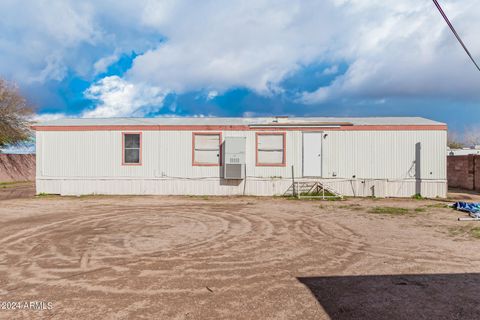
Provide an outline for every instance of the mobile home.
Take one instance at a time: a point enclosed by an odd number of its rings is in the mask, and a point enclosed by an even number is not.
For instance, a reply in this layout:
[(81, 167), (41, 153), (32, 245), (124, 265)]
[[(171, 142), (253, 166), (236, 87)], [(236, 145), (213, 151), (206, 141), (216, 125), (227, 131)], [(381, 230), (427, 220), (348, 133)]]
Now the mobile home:
[(347, 196), (408, 197), (417, 194), (429, 197), (445, 197), (447, 192), (446, 163), (446, 149), (447, 129), (446, 124), (418, 117), (352, 118), (332, 118), (328, 117), (302, 118), (275, 117), (269, 118), (121, 118), (99, 119), (60, 119), (36, 124), (36, 193), (69, 195), (102, 194), (157, 195), (253, 195), (260, 196), (283, 195), (292, 187), (292, 181), (309, 183), (320, 182)]

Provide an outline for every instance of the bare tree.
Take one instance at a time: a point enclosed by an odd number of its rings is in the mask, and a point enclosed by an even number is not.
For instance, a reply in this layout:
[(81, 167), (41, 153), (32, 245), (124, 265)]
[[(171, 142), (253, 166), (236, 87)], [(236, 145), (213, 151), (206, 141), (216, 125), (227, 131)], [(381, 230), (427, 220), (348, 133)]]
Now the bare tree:
[(469, 147), (473, 147), (479, 145), (480, 145), (480, 127), (478, 126), (470, 126), (465, 129), (464, 138), (465, 144)]
[(0, 78), (0, 148), (4, 147), (7, 145), (17, 145), (28, 140), (31, 136), (31, 131), (29, 127), (29, 117), (33, 114), (33, 110), (31, 106), (29, 106), (26, 100), (20, 93), (17, 87)]
[(448, 131), (447, 138), (447, 144), (449, 148), (454, 149), (460, 149), (466, 146), (465, 145), (461, 140), (460, 137), (457, 132), (452, 131)]

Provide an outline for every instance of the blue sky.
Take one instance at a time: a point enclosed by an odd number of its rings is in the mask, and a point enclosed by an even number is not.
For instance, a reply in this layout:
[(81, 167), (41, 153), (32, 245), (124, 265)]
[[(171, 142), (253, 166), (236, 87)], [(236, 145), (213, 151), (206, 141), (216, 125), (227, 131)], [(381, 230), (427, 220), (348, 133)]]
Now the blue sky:
[[(163, 116), (260, 116), (264, 115), (375, 116), (423, 116), (448, 123), (451, 129), (458, 132), (480, 124), (480, 76), (450, 32), (431, 1), (357, 0), (294, 1), (274, 0), (239, 1), (80, 1), (67, 0), (50, 2), (31, 0), (28, 6), (12, 0), (3, 0), (0, 5), (4, 17), (0, 22), (0, 76), (17, 83), (20, 89), (37, 108), (37, 120), (70, 116), (76, 117)], [(480, 59), (480, 9), (475, 0), (441, 0), (442, 4), (474, 56)]]

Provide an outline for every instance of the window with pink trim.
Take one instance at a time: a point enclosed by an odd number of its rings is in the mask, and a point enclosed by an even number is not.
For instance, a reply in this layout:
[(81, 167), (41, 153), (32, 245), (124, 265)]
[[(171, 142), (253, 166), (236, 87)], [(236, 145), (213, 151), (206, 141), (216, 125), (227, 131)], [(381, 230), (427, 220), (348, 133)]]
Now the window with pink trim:
[(194, 166), (217, 166), (221, 164), (221, 133), (192, 133), (192, 162)]
[(122, 153), (123, 151), (122, 158), (122, 165), (141, 165), (142, 157), (142, 140), (141, 133), (122, 133)]
[(285, 166), (286, 162), (285, 152), (286, 147), (285, 132), (262, 133), (256, 133), (256, 166)]

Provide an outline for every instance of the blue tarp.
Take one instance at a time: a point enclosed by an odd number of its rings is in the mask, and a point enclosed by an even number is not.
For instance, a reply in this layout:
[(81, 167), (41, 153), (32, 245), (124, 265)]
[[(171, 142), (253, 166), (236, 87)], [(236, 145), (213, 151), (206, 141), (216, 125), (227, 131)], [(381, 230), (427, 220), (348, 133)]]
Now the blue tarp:
[(480, 218), (480, 203), (459, 202), (458, 202), (457, 202), (453, 204), (453, 208), (457, 210), (466, 212), (470, 214), (470, 216), (477, 218)]

